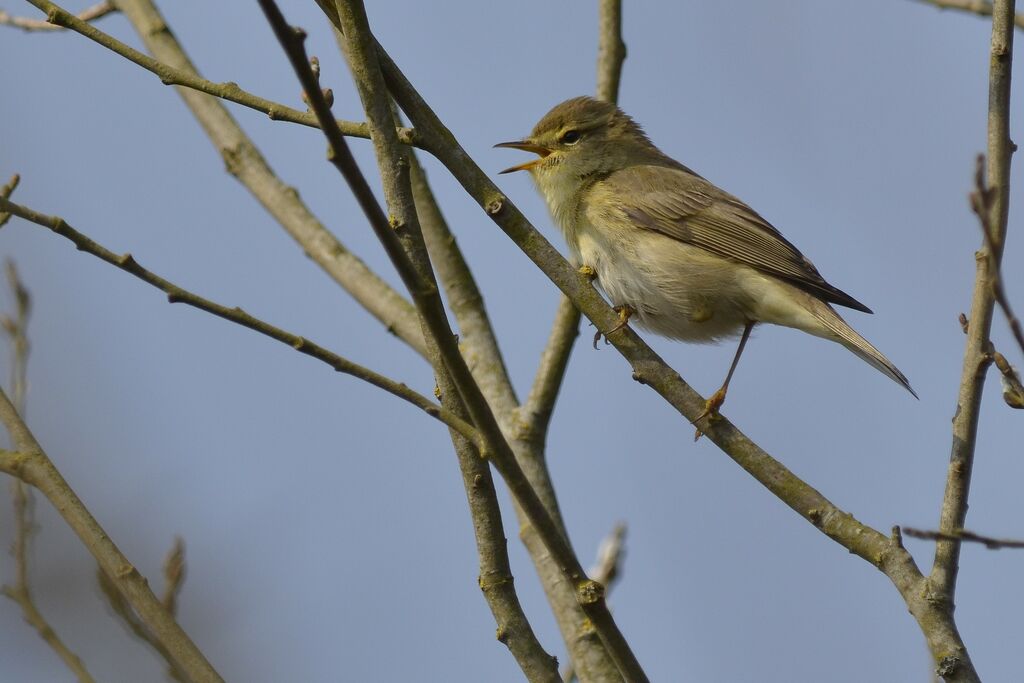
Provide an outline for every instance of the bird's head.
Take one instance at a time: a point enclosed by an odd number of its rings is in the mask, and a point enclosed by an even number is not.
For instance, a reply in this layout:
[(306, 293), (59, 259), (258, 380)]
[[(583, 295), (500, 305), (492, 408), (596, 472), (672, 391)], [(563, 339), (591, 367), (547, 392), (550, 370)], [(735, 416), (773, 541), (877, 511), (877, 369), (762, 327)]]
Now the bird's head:
[(518, 141), (499, 143), (495, 147), (519, 149), (537, 154), (537, 158), (501, 171), (507, 173), (523, 170), (528, 170), (539, 185), (565, 182), (570, 179), (583, 180), (591, 175), (608, 173), (624, 167), (657, 151), (637, 123), (614, 104), (584, 96), (568, 100), (556, 106), (537, 123), (528, 137)]

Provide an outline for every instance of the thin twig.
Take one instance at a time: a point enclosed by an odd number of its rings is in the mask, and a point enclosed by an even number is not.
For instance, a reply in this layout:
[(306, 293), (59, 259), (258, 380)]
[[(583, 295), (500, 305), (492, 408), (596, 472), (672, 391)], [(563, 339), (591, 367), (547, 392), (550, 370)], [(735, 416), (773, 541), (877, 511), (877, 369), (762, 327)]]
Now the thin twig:
[(1005, 548), (1019, 549), (1024, 548), (1024, 540), (1008, 539), (1000, 539), (982, 535), (963, 529), (955, 529), (945, 532), (925, 530), (905, 527), (902, 530), (905, 535), (918, 539), (956, 542), (965, 541), (983, 544), (986, 548), (995, 550)]
[[(1012, 148), (1009, 133), (1014, 0), (998, 0), (995, 5), (992, 28), (989, 91), (987, 177), (976, 184), (972, 205), (979, 212), (985, 237), (976, 257), (976, 273), (957, 406), (953, 419), (953, 434), (950, 461), (938, 528), (941, 534), (964, 528), (976, 448), (978, 426), (984, 385), (988, 367), (992, 363), (990, 333), (995, 303), (992, 270), (999, 267), (1006, 235), (1009, 204), (1010, 163)], [(960, 548), (959, 540), (939, 540), (937, 544), (929, 582), (931, 591), (930, 599), (952, 613), (954, 607)], [(969, 657), (965, 651), (959, 655), (962, 666), (974, 672)]]
[[(479, 450), (455, 432), (450, 431), (462, 476), (472, 519), (479, 566), (478, 585), (491, 611), (497, 626), (495, 637), (507, 647), (528, 680), (532, 682), (558, 683), (557, 660), (547, 654), (537, 638), (518, 598), (511, 569), (501, 512), (489, 464), (479, 456)], [(444, 403), (462, 417), (468, 418), (468, 414), (448, 373), (440, 372), (437, 376)]]
[[(422, 355), (424, 351), (423, 341), (412, 305), (338, 240), (315, 216), (296, 191), (276, 175), (260, 152), (219, 99), (203, 94), (220, 87), (202, 79), (163, 18), (149, 0), (118, 0), (119, 7), (146, 46), (174, 74), (159, 72), (182, 86), (177, 90), (223, 158), (227, 170), (243, 184), (314, 262), (392, 333)], [(127, 50), (145, 60), (151, 59), (127, 47), (91, 26), (68, 19), (69, 27), (96, 42), (121, 54)], [(352, 135), (369, 135), (365, 125), (342, 122), (341, 126)], [(58, 19), (71, 16), (52, 3), (42, 2), (36, 6), (56, 11)], [(307, 112), (299, 112), (295, 122), (315, 125), (315, 118)], [(233, 84), (221, 84), (233, 93)], [(268, 113), (284, 110), (268, 109)]]
[[(36, 605), (31, 588), (29, 562), (32, 537), (35, 531), (33, 498), (27, 484), (14, 477), (12, 484), (14, 539), (11, 551), (15, 565), (15, 579), (13, 584), (0, 586), (0, 592), (19, 606), (26, 622), (36, 631), (81, 683), (90, 683), (94, 681), (81, 659), (66, 645)], [(31, 296), (21, 281), (13, 261), (8, 260), (5, 265), (6, 276), (15, 305), (14, 315), (0, 317), (0, 325), (9, 338), (11, 349), (11, 389), (14, 410), (22, 417), (25, 413), (27, 390), (27, 370), (30, 347), (27, 333), (28, 323), (31, 312)], [(12, 190), (18, 184), (16, 175), (8, 187)], [(0, 193), (9, 197), (10, 190)]]
[[(167, 672), (171, 679), (183, 683), (189, 683), (188, 677), (176, 663), (162, 643), (158, 640), (144, 622), (139, 619), (130, 605), (121, 594), (106, 573), (99, 569), (97, 573), (98, 584), (114, 614), (130, 634), (153, 648), (155, 652), (164, 659), (168, 667)], [(184, 579), (184, 547), (180, 538), (176, 538), (171, 550), (165, 560), (164, 571), (165, 586), (161, 602), (171, 615), (175, 615), (175, 600)]]
[[(436, 266), (438, 277), (443, 284), (460, 330), (459, 345), (474, 377), (497, 419), (524, 473), (559, 530), (566, 535), (554, 488), (544, 457), (543, 445), (528, 439), (525, 422), (521, 420), (516, 398), (480, 292), (432, 193), (415, 151), (408, 150), (409, 174), (415, 206), (431, 263)], [(566, 643), (573, 654), (583, 658), (595, 680), (614, 681), (619, 674), (577, 600), (575, 590), (529, 521), (521, 507), (513, 501), (513, 509), (519, 521), (520, 537), (530, 556)], [(541, 676), (554, 676), (537, 645), (535, 657), (527, 653), (534, 638), (511, 583), (483, 593), (498, 623), (498, 632), (514, 654), (518, 646), (525, 652), (519, 658)], [(496, 561), (492, 556), (500, 550), (503, 566), (508, 563), (505, 537), (478, 533), (477, 540), (482, 577), (491, 575)], [(487, 518), (490, 506), (474, 505), (473, 501), (484, 496), (475, 486), (471, 492), (467, 490), (475, 529), (498, 532), (502, 520)], [(446, 404), (458, 413), (462, 403), (444, 368), (436, 375)], [(335, 27), (334, 34), (343, 55), (349, 62), (348, 47), (341, 32)], [(466, 481), (468, 464), (462, 456), (459, 444), (454, 443)], [(491, 472), (485, 467), (486, 481), (490, 482)], [(485, 493), (489, 484), (481, 484)]]
[[(1001, 384), (1004, 402), (1010, 407), (1016, 409), (1024, 409), (1024, 384), (1019, 373), (1001, 353), (997, 351), (994, 345), (990, 341), (988, 357), (996, 367), (1001, 374)], [(965, 313), (959, 313), (959, 321), (963, 331), (967, 335), (969, 328), (969, 321)]]
[(128, 273), (166, 293), (169, 303), (183, 303), (252, 330), (290, 346), (299, 352), (321, 361), (337, 371), (367, 382), (411, 404), (457, 431), (478, 445), (481, 439), (474, 428), (434, 402), (405, 385), (353, 362), (303, 337), (279, 328), (249, 314), (238, 307), (227, 307), (193, 293), (144, 268), (129, 254), (118, 255), (80, 233), (59, 217), (46, 215), (9, 201), (0, 199), (0, 208), (28, 221), (49, 229), (72, 242), (78, 250), (88, 253)]
[[(919, 2), (937, 7), (941, 10), (946, 10), (950, 9), (970, 13), (984, 17), (992, 16), (993, 12), (993, 3), (989, 0), (917, 0)], [(1015, 14), (1013, 21), (1017, 28), (1024, 28), (1024, 14)]]
[[(357, 0), (337, 0), (338, 27), (346, 37), (360, 95), (371, 129), (389, 208), (400, 231), (388, 230), (383, 214), (354, 163), (350, 167), (344, 157), (339, 166), (356, 195), (360, 200), (373, 227), (416, 303), (426, 333), (432, 336), (441, 357), (473, 421), (489, 448), (488, 454), (529, 520), (576, 589), (578, 599), (619, 670), (627, 679), (641, 683), (647, 680), (642, 668), (611, 615), (603, 596), (603, 587), (587, 578), (572, 548), (525, 475), (492, 412), (468, 368), (452, 335), (425, 251), (421, 246), (422, 239), (398, 141), (394, 135), (390, 101), (378, 63), (379, 47), (369, 28), (362, 3)], [(326, 125), (326, 113), (317, 112), (335, 152), (344, 139)], [(289, 55), (308, 93), (309, 76), (302, 74), (309, 69), (304, 60)], [(285, 27), (275, 27), (279, 40), (297, 42)], [(272, 0), (260, 0), (265, 9), (276, 8)]]
[(985, 155), (978, 155), (976, 163), (975, 180), (975, 189), (969, 195), (970, 206), (978, 218), (985, 243), (988, 260), (989, 283), (996, 302), (1002, 310), (1021, 352), (1024, 353), (1024, 331), (1007, 298), (999, 260), (995, 259), (995, 254), (1001, 255), (1003, 246), (1002, 241), (992, 223), (994, 217), (994, 204), (996, 197), (996, 188), (988, 185), (985, 178)]
[(184, 540), (178, 535), (165, 559), (163, 567), (163, 573), (165, 584), (161, 602), (171, 615), (177, 615), (177, 599), (183, 587), (187, 571)]
[(445, 290), (449, 304), (458, 326), (460, 345), (474, 376), (495, 412), (501, 413), (513, 411), (517, 404), (516, 396), (482, 295), (475, 279), (450, 229), (430, 186), (425, 172), (415, 152), (410, 150), (408, 155), (410, 183), (417, 213), (431, 262), (436, 268), (438, 278)]
[(166, 650), (169, 656), (186, 674), (193, 683), (223, 683), (222, 678), (149, 588), (147, 580), (119, 549), (71, 488), (16, 411), (5, 393), (0, 389), (0, 422), (6, 425), (14, 440), (16, 451), (0, 451), (0, 471), (17, 477), (40, 491), (77, 535), (142, 621)]
[(991, 354), (993, 362), (1001, 374), (1001, 383), (1004, 402), (1010, 407), (1016, 409), (1024, 409), (1024, 384), (1019, 373), (1006, 359), (999, 351), (992, 350)]
[[(9, 198), (20, 182), (20, 176), (14, 173), (9, 182), (2, 187), (0, 187), (0, 198), (6, 199)], [(10, 220), (10, 214), (5, 212), (0, 212), (0, 229)]]
[[(627, 529), (625, 522), (618, 522), (612, 531), (600, 544), (598, 548), (596, 564), (590, 569), (589, 574), (594, 580), (605, 586), (609, 594), (620, 577), (625, 554), (625, 540)], [(571, 683), (579, 678), (574, 664), (571, 660), (563, 670), (561, 675), (563, 683)]]
[[(69, 12), (57, 4), (46, 0), (27, 0), (33, 5), (45, 13), (47, 18), (44, 24), (53, 28), (68, 29), (80, 34), (156, 75), (164, 85), (182, 86), (264, 113), (272, 120), (280, 120), (315, 128), (320, 126), (312, 112), (299, 110), (245, 91), (233, 82), (218, 83), (199, 77), (193, 70), (175, 67), (138, 51)], [(346, 136), (368, 138), (368, 129), (365, 123), (338, 120), (337, 124)], [(397, 133), (405, 144), (417, 145), (414, 131), (401, 128)]]
[[(571, 550), (558, 533), (524, 476), (460, 353), (445, 312), (423, 243), (408, 178), (408, 162), (402, 157), (404, 148), (395, 136), (393, 113), (382, 79), (376, 70), (374, 48), (361, 5), (346, 5), (341, 8), (351, 23), (337, 26), (345, 35), (350, 63), (368, 120), (384, 183), (384, 191), (390, 214), (385, 214), (351, 155), (346, 142), (335, 125), (327, 104), (315, 87), (303, 44), (304, 33), (289, 26), (272, 0), (260, 0), (260, 4), (299, 79), (329, 143), (329, 159), (348, 184), (416, 305), (439, 382), (450, 378), (456, 394), (453, 399), (461, 401), (485, 444), (480, 455), (493, 459), (520, 504), (531, 510), (534, 523), (548, 533), (555, 546), (552, 552), (561, 558), (573, 558)], [(534, 671), (553, 681), (557, 679), (557, 668), (531, 635), (514, 641), (523, 648), (513, 652), (524, 671)]]
[[(468, 369), (451, 333), (443, 305), (431, 280), (429, 260), (411, 263), (397, 236), (382, 223), (383, 212), (367, 193), (368, 217), (412, 295), (425, 326), (429, 331), (471, 417), (490, 449), (489, 455), (527, 517), (576, 589), (578, 599), (620, 672), (626, 678), (639, 683), (647, 680), (642, 668), (607, 608), (602, 586), (587, 578), (573, 550), (525, 475), (484, 397)], [(365, 73), (366, 81), (356, 80), (371, 127), (389, 208), (407, 230), (413, 249), (420, 234), (407, 177), (403, 175), (398, 142), (394, 137), (389, 98), (377, 62), (382, 53), (368, 26), (362, 4), (357, 0), (339, 0), (337, 6), (338, 26), (349, 42), (352, 59)], [(364, 192), (365, 180), (360, 176), (349, 181), (357, 197)], [(292, 58), (296, 70), (307, 68), (305, 62)], [(273, 5), (272, 0), (260, 0), (264, 6)], [(337, 149), (336, 141), (331, 139), (332, 148)], [(279, 40), (286, 33), (278, 30)]]
[[(79, 680), (90, 682), (94, 680), (79, 657), (66, 645), (38, 608), (32, 595), (29, 565), (32, 537), (36, 529), (34, 519), (34, 500), (28, 487), (16, 477), (12, 483), (14, 538), (11, 551), (15, 565), (15, 584), (0, 586), (0, 592), (20, 606), (25, 619)], [(5, 265), (6, 277), (15, 305), (14, 316), (0, 316), (0, 326), (8, 336), (11, 349), (11, 391), (14, 408), (21, 417), (25, 415), (27, 388), (27, 370), (30, 348), (27, 331), (31, 308), (31, 296), (21, 281), (13, 261), (8, 260)], [(8, 186), (12, 191), (16, 185), (18, 177), (16, 175)], [(10, 190), (0, 193), (9, 196)]]
[[(51, 23), (47, 20), (15, 16), (5, 11), (0, 8), (0, 25), (6, 25), (21, 29), (28, 32), (39, 31), (59, 31), (64, 29), (65, 27)], [(111, 1), (105, 0), (87, 8), (75, 15), (78, 20), (86, 22), (95, 21), (118, 10)]]
[(575, 340), (579, 334), (580, 313), (571, 301), (562, 294), (557, 308), (553, 325), (539, 363), (536, 375), (529, 394), (521, 410), (524, 421), (527, 426), (527, 438), (540, 447), (544, 445), (556, 401), (561, 389)]
[(596, 94), (599, 99), (614, 103), (618, 101), (619, 88), (623, 63), (627, 55), (627, 49), (622, 37), (622, 0), (600, 0), (599, 9), (599, 32)]
[(28, 557), (30, 539), (34, 531), (33, 516), (34, 505), (23, 482), (16, 480), (16, 484), (13, 488), (15, 535), (12, 551), (16, 565), (16, 584), (0, 586), (0, 593), (14, 602), (21, 608), (24, 619), (40, 636), (75, 676), (80, 683), (93, 683), (95, 679), (90, 674), (82, 661), (63, 641), (40, 611), (35, 603), (29, 583)]
[(5, 275), (15, 306), (14, 316), (0, 315), (0, 326), (8, 336), (11, 348), (11, 375), (10, 382), (12, 398), (16, 409), (21, 415), (25, 416), (27, 391), (27, 371), (30, 346), (27, 331), (29, 318), (31, 314), (32, 302), (29, 292), (20, 279), (17, 268), (13, 260), (9, 259), (4, 263)]
[[(522, 412), (529, 431), (529, 438), (540, 445), (544, 443), (552, 414), (579, 330), (580, 313), (572, 303), (563, 295), (529, 395)], [(622, 36), (622, 0), (602, 0), (599, 4), (599, 24), (596, 92), (598, 98), (613, 103), (617, 102), (623, 64), (627, 51)]]

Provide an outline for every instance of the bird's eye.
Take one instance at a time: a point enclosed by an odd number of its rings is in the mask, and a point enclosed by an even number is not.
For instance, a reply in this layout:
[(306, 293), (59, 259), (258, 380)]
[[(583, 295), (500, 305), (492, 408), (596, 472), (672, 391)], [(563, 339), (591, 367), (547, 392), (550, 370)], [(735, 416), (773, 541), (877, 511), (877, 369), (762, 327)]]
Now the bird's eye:
[(560, 142), (567, 145), (574, 145), (581, 139), (581, 135), (579, 131), (575, 130), (568, 130), (559, 137)]

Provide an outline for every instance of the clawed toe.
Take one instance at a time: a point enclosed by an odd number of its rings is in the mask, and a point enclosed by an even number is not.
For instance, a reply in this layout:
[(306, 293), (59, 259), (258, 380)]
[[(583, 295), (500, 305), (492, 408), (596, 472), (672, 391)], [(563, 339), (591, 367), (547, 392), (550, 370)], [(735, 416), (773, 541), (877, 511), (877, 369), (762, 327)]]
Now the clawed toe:
[[(628, 325), (629, 319), (637, 312), (634, 308), (627, 304), (612, 308), (618, 313), (619, 321), (608, 333), (608, 335), (604, 335), (606, 344), (608, 343), (607, 336), (614, 333)], [(593, 346), (595, 350), (598, 348), (598, 343), (602, 335), (601, 331), (596, 331), (593, 340)]]
[[(726, 393), (724, 388), (720, 388), (710, 397), (706, 400), (704, 409), (697, 417), (694, 424), (699, 423), (706, 418), (710, 423), (715, 421), (720, 418), (719, 411), (720, 407), (724, 404)], [(695, 432), (694, 441), (699, 440), (704, 433), (698, 425)]]

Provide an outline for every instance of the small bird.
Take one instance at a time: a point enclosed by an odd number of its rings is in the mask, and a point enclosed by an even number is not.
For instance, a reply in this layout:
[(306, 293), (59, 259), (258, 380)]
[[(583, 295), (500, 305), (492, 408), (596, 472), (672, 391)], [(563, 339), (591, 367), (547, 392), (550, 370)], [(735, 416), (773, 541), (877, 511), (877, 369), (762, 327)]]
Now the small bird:
[(568, 244), (574, 264), (593, 278), (618, 311), (622, 326), (630, 322), (670, 338), (702, 344), (741, 335), (737, 351), (722, 386), (711, 396), (698, 420), (717, 414), (750, 333), (756, 323), (770, 323), (794, 328), (839, 343), (917, 396), (904, 375), (888, 359), (847, 324), (832, 307), (833, 303), (871, 314), (871, 309), (826, 281), (811, 262), (774, 227), (749, 206), (659, 150), (634, 120), (613, 104), (588, 97), (575, 97), (556, 106), (539, 121), (527, 139), (495, 145), (536, 153), (538, 158), (500, 172), (529, 171)]

